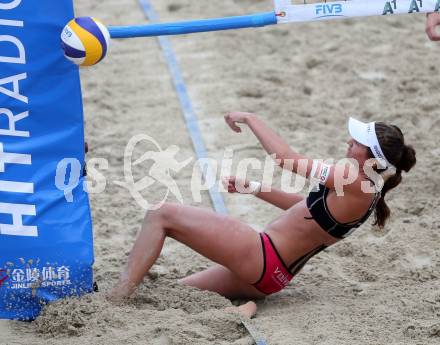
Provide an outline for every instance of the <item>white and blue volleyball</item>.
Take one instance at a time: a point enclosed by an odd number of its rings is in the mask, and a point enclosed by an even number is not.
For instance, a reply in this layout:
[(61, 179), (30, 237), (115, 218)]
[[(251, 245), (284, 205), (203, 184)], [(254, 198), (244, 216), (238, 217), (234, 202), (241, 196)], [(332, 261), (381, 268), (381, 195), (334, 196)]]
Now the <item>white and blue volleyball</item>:
[(72, 20), (65, 26), (61, 35), (61, 43), (65, 57), (74, 63), (81, 66), (90, 66), (98, 63), (105, 57), (108, 51), (110, 39), (110, 35), (108, 29), (97, 19), (90, 17), (79, 17)]

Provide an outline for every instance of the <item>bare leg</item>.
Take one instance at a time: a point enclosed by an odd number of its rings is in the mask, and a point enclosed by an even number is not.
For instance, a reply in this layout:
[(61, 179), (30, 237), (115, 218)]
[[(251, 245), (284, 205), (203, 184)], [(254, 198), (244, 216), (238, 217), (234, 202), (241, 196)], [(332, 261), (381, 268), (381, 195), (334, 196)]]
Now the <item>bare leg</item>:
[(191, 275), (180, 280), (179, 283), (201, 289), (215, 292), (230, 299), (258, 299), (266, 297), (252, 285), (240, 279), (226, 267), (219, 265), (214, 265), (214, 266), (200, 272)]
[(140, 232), (129, 257), (127, 268), (121, 275), (120, 281), (110, 294), (117, 298), (131, 295), (159, 256), (166, 237), (169, 236), (190, 247), (202, 255), (226, 267), (237, 276), (237, 278), (249, 284), (257, 280), (263, 268), (263, 261), (259, 236), (251, 227), (230, 217), (219, 215), (209, 210), (176, 204), (166, 203), (158, 210), (147, 213)]
[(255, 316), (257, 311), (257, 306), (254, 301), (250, 301), (246, 303), (237, 307), (229, 307), (225, 309), (225, 311), (239, 314), (246, 317), (251, 318)]
[(144, 277), (159, 256), (163, 246), (166, 235), (166, 233), (162, 225), (161, 217), (155, 215), (151, 212), (145, 216), (140, 233), (130, 253), (126, 269), (122, 272), (117, 286), (113, 288), (110, 294), (113, 298), (121, 298), (130, 296), (135, 291), (137, 287), (142, 281)]
[[(230, 299), (259, 299), (265, 297), (264, 293), (259, 292), (255, 287), (241, 280), (233, 273), (225, 267), (220, 265), (216, 265), (201, 272), (196, 273), (180, 280), (179, 283), (195, 287), (204, 290), (216, 292)], [(237, 307), (235, 306), (226, 308), (225, 311), (237, 313), (248, 318), (252, 318), (257, 313), (257, 306), (252, 300), (246, 303)]]

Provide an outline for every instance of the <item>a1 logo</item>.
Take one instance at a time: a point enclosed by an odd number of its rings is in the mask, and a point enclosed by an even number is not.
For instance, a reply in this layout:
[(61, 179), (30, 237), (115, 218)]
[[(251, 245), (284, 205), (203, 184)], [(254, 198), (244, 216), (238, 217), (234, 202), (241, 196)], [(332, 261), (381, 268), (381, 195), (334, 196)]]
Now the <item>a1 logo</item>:
[[(394, 11), (397, 10), (397, 0), (393, 0), (391, 1), (387, 1), (384, 6), (383, 15), (394, 14)], [(410, 4), (410, 6), (408, 10), (408, 13), (412, 13), (419, 12), (423, 7), (423, 0), (412, 0)], [(440, 6), (440, 0), (438, 0), (436, 4), (435, 11), (438, 11)]]

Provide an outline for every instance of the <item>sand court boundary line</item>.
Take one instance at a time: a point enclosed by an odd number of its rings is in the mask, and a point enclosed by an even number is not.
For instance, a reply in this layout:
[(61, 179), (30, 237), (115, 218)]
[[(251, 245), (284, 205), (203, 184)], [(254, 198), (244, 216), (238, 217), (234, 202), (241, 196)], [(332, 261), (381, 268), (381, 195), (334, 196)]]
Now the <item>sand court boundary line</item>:
[[(204, 145), (197, 118), (183, 78), (175, 55), (172, 49), (169, 39), (162, 36), (157, 37), (160, 46), (163, 52), (170, 72), (172, 76), (174, 86), (178, 95), (181, 106), (182, 112), (184, 116), (188, 131), (192, 141), (198, 159), (207, 158), (207, 151)], [(209, 192), (213, 206), (216, 212), (222, 214), (228, 214), (223, 198), (218, 191), (217, 181), (210, 189)], [(240, 318), (242, 324), (254, 340), (256, 345), (268, 345), (261, 334), (258, 330), (254, 322)], [(159, 17), (153, 8), (149, 0), (139, 0), (139, 3), (146, 17), (150, 22), (155, 23), (159, 22)], [(211, 179), (215, 179), (212, 169), (208, 167), (205, 178), (209, 181)]]
[[(178, 96), (186, 124), (188, 132), (190, 136), (198, 159), (204, 159), (209, 158), (205, 147), (196, 115), (184, 81), (177, 60), (170, 43), (169, 39), (160, 35), (157, 39), (162, 50), (172, 77), (174, 86)], [(219, 192), (218, 183), (215, 174), (209, 165), (205, 171), (201, 171), (206, 181), (212, 181), (209, 193), (215, 211), (220, 214), (226, 215), (228, 212), (223, 198)], [(159, 17), (148, 0), (139, 0), (139, 3), (146, 17), (150, 22), (155, 23), (159, 22)]]
[(256, 345), (268, 345), (268, 344), (265, 339), (261, 333), (257, 328), (257, 327), (253, 321), (248, 319), (247, 321), (245, 318), (241, 317), (240, 319), (242, 324), (251, 336), (255, 342)]

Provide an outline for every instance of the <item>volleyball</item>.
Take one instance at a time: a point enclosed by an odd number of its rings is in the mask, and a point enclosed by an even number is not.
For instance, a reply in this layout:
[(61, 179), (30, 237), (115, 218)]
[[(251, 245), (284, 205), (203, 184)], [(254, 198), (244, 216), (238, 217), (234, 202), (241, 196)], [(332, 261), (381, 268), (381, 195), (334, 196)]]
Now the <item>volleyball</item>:
[(108, 29), (97, 19), (90, 17), (79, 17), (70, 21), (64, 28), (61, 34), (61, 45), (64, 51), (64, 54), (67, 59), (80, 66), (89, 66), (94, 65), (101, 61), (106, 55), (108, 51), (110, 39), (110, 35)]

